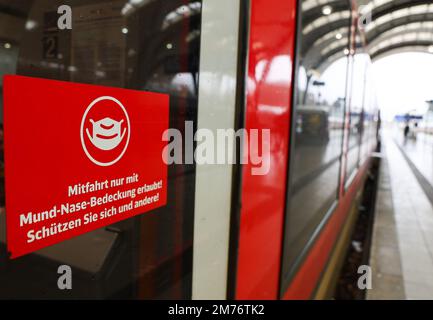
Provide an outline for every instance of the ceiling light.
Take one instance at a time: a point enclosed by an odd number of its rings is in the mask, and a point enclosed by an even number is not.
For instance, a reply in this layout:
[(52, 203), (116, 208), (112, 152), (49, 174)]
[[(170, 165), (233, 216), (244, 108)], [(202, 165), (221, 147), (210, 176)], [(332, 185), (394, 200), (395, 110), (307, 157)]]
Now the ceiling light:
[(328, 5), (327, 5), (323, 7), (322, 10), (323, 15), (330, 15), (332, 12), (332, 7)]
[(33, 20), (27, 20), (25, 24), (26, 31), (27, 30), (32, 30), (36, 28), (37, 26), (37, 22)]
[(335, 37), (336, 37), (337, 40), (343, 39), (341, 38), (343, 37), (341, 33), (337, 33)]

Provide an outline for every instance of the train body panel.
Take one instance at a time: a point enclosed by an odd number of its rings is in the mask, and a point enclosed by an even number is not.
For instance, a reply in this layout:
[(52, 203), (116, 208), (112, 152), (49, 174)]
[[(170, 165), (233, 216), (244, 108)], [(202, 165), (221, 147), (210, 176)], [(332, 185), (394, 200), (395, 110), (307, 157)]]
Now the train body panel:
[[(294, 50), (294, 39), (295, 13), (295, 2), (280, 0), (272, 1), (260, 0), (251, 2), (250, 38), (249, 46), (245, 124), (246, 129), (271, 129), (270, 162), (269, 174), (253, 176), (248, 165), (243, 168), (240, 218), (239, 253), (237, 275), (236, 298), (245, 299), (254, 297), (262, 299), (274, 299), (278, 297), (283, 214), (285, 205), (287, 161), (289, 142), (286, 138), (289, 134), (290, 126), (291, 74)], [(276, 74), (282, 76), (275, 81)], [(264, 72), (256, 72), (260, 67)]]

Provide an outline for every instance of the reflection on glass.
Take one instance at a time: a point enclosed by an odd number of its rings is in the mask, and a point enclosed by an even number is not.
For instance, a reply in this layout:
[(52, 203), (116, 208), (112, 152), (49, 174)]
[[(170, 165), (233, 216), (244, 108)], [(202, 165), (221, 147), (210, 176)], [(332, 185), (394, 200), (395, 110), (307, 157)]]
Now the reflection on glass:
[(346, 182), (350, 182), (350, 180), (356, 172), (357, 169), (360, 163), (361, 151), (360, 147), (365, 130), (365, 122), (367, 118), (363, 108), (365, 96), (364, 93), (366, 86), (366, 72), (369, 60), (369, 58), (367, 54), (362, 53), (360, 44), (358, 50), (359, 52), (353, 58), (353, 67), (352, 86), (350, 106), (349, 127), (349, 138), (346, 171)]
[[(72, 30), (58, 30), (57, 25), (57, 7), (66, 3), (59, 0), (0, 0), (0, 82), (4, 74), (16, 74), (52, 79), (166, 93), (170, 94), (170, 127), (185, 130), (184, 121), (195, 121), (197, 116), (197, 103), (201, 13), (201, 1), (169, 0), (73, 0), (65, 2), (72, 7), (73, 17)], [(192, 250), (195, 166), (169, 166), (168, 205), (149, 214), (139, 216), (75, 238), (12, 261), (8, 259), (5, 242), (4, 186), (0, 182), (0, 298), (191, 298)], [(57, 267), (62, 264), (70, 265), (74, 271), (73, 292), (64, 292), (57, 289)], [(1, 157), (1, 172), (0, 179), (3, 179), (3, 157)], [(2, 131), (0, 127), (0, 142), (2, 146)]]
[[(326, 10), (326, 15), (319, 7), (310, 9), (302, 13), (302, 30), (299, 35), (301, 46), (300, 64), (297, 71), (297, 80), (295, 88), (295, 131), (296, 135), (291, 154), (287, 218), (286, 221), (283, 268), (283, 279), (286, 285), (290, 279), (290, 273), (294, 264), (316, 229), (337, 199), (343, 138), (344, 117), (346, 102), (346, 82), (348, 63), (348, 59), (345, 53), (349, 46), (350, 14), (350, 5), (348, 1), (340, 1), (340, 7), (333, 7), (334, 1), (328, 1), (322, 4)], [(340, 19), (328, 21), (322, 25), (314, 22), (328, 19), (333, 15), (338, 15)]]

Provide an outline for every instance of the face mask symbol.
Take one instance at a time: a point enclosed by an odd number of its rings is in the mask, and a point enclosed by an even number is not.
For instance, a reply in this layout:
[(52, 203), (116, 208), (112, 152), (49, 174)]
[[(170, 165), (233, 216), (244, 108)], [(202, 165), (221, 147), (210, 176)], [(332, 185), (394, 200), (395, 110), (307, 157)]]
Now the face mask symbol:
[(90, 134), (88, 129), (86, 129), (87, 136), (94, 146), (102, 150), (106, 151), (111, 150), (117, 147), (122, 141), (124, 137), (126, 132), (126, 127), (121, 135), (121, 127), (124, 120), (122, 120), (119, 122), (114, 120), (110, 118), (105, 118), (96, 122), (92, 119), (88, 120), (93, 124), (93, 135)]

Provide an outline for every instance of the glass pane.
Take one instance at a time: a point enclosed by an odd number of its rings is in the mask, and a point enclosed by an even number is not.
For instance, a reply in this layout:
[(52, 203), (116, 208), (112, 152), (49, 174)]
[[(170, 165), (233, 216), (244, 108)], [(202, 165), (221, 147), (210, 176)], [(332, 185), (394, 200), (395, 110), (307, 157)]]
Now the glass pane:
[(367, 158), (370, 151), (371, 146), (369, 142), (374, 139), (371, 136), (372, 129), (374, 122), (375, 111), (374, 108), (374, 80), (372, 76), (371, 61), (367, 55), (366, 60), (366, 78), (364, 95), (363, 114), (362, 138), (361, 155), (360, 162), (362, 165)]
[[(197, 116), (197, 101), (201, 14), (201, 1), (168, 0), (91, 0), (58, 1), (48, 0), (0, 0), (0, 79), (6, 74), (16, 74), (44, 78), (165, 93), (170, 94), (170, 112), (169, 127), (185, 131), (185, 121), (195, 121)], [(83, 235), (14, 260), (8, 259), (5, 242), (5, 217), (3, 180), (1, 185), (0, 238), (0, 298), (190, 298), (191, 294), (195, 167), (191, 165), (169, 166), (167, 205), (148, 214), (129, 219)], [(57, 267), (63, 264), (71, 265), (74, 275), (73, 290), (68, 293), (57, 289)], [(61, 5), (69, 5), (72, 9), (72, 30), (58, 30), (57, 25), (57, 8)], [(2, 160), (1, 180), (4, 168)]]
[[(347, 0), (345, 7), (339, 7), (338, 15), (340, 19), (304, 34), (301, 29), (298, 34), (298, 40), (301, 45), (301, 54), (297, 71), (298, 80), (295, 86), (295, 100), (294, 111), (296, 136), (291, 152), (288, 203), (288, 208), (286, 221), (283, 266), (283, 279), (286, 286), (290, 279), (292, 268), (316, 230), (337, 199), (339, 183), (340, 161), (342, 150), (344, 118), (346, 99), (346, 82), (348, 63), (347, 52), (349, 43), (350, 13), (350, 5)], [(309, 25), (310, 15), (301, 14), (303, 28)], [(321, 7), (317, 7), (316, 15), (323, 15)]]
[(350, 107), (349, 130), (349, 139), (347, 160), (346, 173), (346, 181), (349, 181), (356, 171), (360, 163), (360, 148), (364, 127), (365, 115), (363, 111), (363, 108), (365, 96), (364, 96), (366, 81), (366, 69), (369, 58), (367, 54), (362, 53), (361, 49), (357, 49), (361, 52), (354, 55), (352, 86)]

